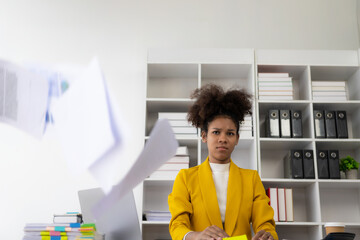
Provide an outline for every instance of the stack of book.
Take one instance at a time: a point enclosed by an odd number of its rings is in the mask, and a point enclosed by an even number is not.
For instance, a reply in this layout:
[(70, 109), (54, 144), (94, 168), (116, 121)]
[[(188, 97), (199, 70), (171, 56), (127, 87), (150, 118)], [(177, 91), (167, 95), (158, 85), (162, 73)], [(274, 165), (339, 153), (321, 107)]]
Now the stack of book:
[(168, 211), (156, 211), (153, 210), (149, 211), (145, 211), (144, 214), (147, 221), (162, 221), (169, 222), (171, 219), (171, 213)]
[(187, 120), (187, 113), (185, 112), (159, 112), (158, 114), (158, 118), (161, 119), (165, 118), (168, 119), (173, 131), (176, 135), (184, 135), (186, 136), (191, 135), (197, 135), (197, 128), (193, 127)]
[(24, 235), (23, 240), (50, 240), (54, 239), (59, 240), (80, 240), (84, 239), (91, 240), (105, 240), (104, 236), (96, 232), (95, 224), (66, 223), (27, 223), (24, 228)]
[(253, 130), (252, 117), (250, 116), (245, 116), (243, 121), (240, 124), (240, 138), (244, 139), (253, 137)]
[(346, 87), (346, 82), (344, 81), (312, 81), (312, 92), (313, 100), (318, 101), (345, 101), (347, 100)]
[(292, 77), (289, 76), (289, 73), (258, 73), (258, 84), (259, 96), (259, 100), (293, 100), (293, 92)]
[(293, 206), (293, 192), (291, 188), (269, 188), (266, 190), (267, 196), (268, 196), (270, 200), (269, 205), (273, 208), (274, 212), (274, 219), (277, 223), (278, 221), (285, 222), (290, 222), (294, 221)]
[(68, 212), (64, 214), (54, 214), (53, 219), (53, 223), (81, 223), (83, 222), (82, 218), (82, 214), (77, 212)]
[(157, 170), (150, 175), (149, 178), (154, 178), (152, 179), (161, 178), (175, 179), (175, 178), (180, 170), (183, 169), (189, 168), (189, 164), (190, 160), (188, 149), (186, 146), (179, 146), (177, 150), (176, 155), (170, 159)]

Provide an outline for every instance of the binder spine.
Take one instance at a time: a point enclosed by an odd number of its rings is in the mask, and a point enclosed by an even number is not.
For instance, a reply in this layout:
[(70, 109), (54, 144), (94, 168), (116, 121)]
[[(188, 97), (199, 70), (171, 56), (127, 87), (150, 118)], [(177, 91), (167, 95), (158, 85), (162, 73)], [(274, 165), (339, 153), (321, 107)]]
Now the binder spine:
[(291, 138), (291, 134), (290, 117), (290, 110), (280, 110), (280, 136), (283, 138)]
[(315, 177), (314, 163), (313, 150), (303, 150), (303, 160), (304, 178), (307, 179), (314, 179)]
[(277, 109), (273, 110), (269, 110), (266, 119), (266, 135), (267, 137), (278, 138), (280, 137), (280, 129), (279, 114), (279, 110), (275, 110)]
[(340, 179), (339, 159), (339, 151), (337, 150), (329, 150), (328, 153), (329, 171), (329, 175), (330, 179)]
[(318, 150), (317, 153), (317, 159), (318, 177), (320, 179), (329, 179), (329, 173), (328, 160), (327, 151), (325, 150)]
[(332, 111), (325, 110), (324, 112), (325, 122), (326, 134), (326, 138), (336, 138), (337, 136), (336, 130), (335, 117), (335, 113), (336, 112)]
[(314, 110), (314, 118), (315, 136), (317, 138), (325, 138), (326, 134), (325, 133), (325, 128), (324, 115), (322, 110)]
[(336, 111), (336, 126), (337, 134), (338, 138), (348, 138), (348, 134), (347, 121), (346, 111)]
[(287, 178), (301, 179), (304, 178), (303, 169), (303, 161), (302, 150), (291, 150), (284, 158), (284, 176)]
[(291, 130), (292, 135), (290, 135), (294, 138), (301, 138), (303, 137), (302, 124), (302, 115), (301, 111), (291, 110)]

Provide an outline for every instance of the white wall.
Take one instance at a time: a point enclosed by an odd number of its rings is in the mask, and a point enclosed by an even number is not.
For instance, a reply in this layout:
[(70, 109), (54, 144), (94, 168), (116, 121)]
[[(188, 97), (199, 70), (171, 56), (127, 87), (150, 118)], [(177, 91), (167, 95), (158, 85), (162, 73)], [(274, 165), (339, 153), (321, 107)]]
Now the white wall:
[[(151, 48), (259, 48), (282, 49), (359, 49), (359, 43), (356, 11), (357, 7), (356, 0), (300, 0), (296, 1), (282, 0), (224, 0), (220, 1), (198, 0), (183, 0), (179, 1), (159, 0), (140, 1), (136, 0), (108, 0), (104, 1), (88, 0), (55, 0), (51, 1), (41, 0), (0, 0), (0, 57), (18, 62), (27, 61), (38, 61), (48, 63), (64, 63), (87, 64), (93, 55), (97, 55), (104, 71), (110, 88), (115, 92), (118, 102), (136, 141), (131, 150), (135, 158), (142, 148), (144, 128), (146, 49)], [(39, 142), (8, 126), (0, 125), (0, 226), (2, 239), (20, 239), (25, 222), (51, 222), (51, 214), (73, 210), (80, 210), (76, 194), (79, 189), (96, 186), (96, 183), (88, 173), (75, 178), (67, 172), (60, 148), (52, 134), (48, 134), (43, 141)]]

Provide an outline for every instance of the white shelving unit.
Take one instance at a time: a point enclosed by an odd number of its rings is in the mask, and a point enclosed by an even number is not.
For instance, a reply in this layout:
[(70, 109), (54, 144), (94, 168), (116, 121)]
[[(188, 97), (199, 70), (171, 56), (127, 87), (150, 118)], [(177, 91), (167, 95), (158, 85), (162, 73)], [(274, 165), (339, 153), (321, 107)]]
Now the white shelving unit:
[[(258, 123), (259, 129), (257, 138), (258, 154), (258, 169), (265, 187), (286, 187), (293, 188), (294, 200), (294, 222), (277, 222), (277, 229), (280, 238), (297, 239), (322, 239), (325, 235), (324, 226), (326, 222), (343, 222), (347, 225), (346, 230), (358, 234), (356, 239), (360, 239), (360, 180), (331, 180), (317, 179), (316, 149), (339, 150), (340, 158), (349, 154), (360, 160), (360, 141), (359, 137), (360, 109), (359, 95), (360, 85), (360, 70), (356, 51), (290, 51), (256, 50), (256, 73), (267, 72), (288, 72), (293, 79), (294, 93), (294, 101), (256, 101), (258, 112)], [(298, 139), (288, 138), (265, 138), (265, 118), (267, 110), (272, 109), (287, 109), (302, 110), (303, 138)], [(314, 109), (341, 110), (347, 111), (349, 139), (317, 139), (314, 134), (313, 113)], [(315, 179), (288, 179), (284, 178), (283, 158), (290, 149), (310, 149), (314, 150)], [(347, 82), (348, 101), (337, 102), (321, 102), (312, 100), (311, 81), (340, 81)]]
[[(317, 178), (317, 167), (315, 158), (315, 179), (284, 179), (283, 158), (290, 149), (311, 149), (315, 151), (319, 149), (338, 149), (341, 157), (351, 154), (360, 160), (360, 90), (360, 72), (357, 51), (291, 51), (239, 49), (195, 49), (191, 50), (149, 50), (148, 61), (148, 76), (147, 81), (145, 142), (156, 121), (158, 112), (186, 112), (193, 101), (189, 94), (196, 88), (208, 83), (215, 83), (228, 88), (234, 86), (245, 88), (254, 95), (253, 114), (253, 137), (240, 140), (232, 155), (233, 161), (240, 167), (258, 170), (265, 188), (272, 187), (286, 187), (293, 188), (294, 200), (294, 222), (277, 222), (277, 230), (280, 239), (321, 239), (325, 236), (324, 223), (334, 221), (342, 221), (346, 223), (346, 230), (356, 233), (360, 240), (360, 180), (326, 180)], [(302, 110), (304, 137), (299, 139), (269, 138), (265, 137), (265, 121), (266, 111), (273, 108)], [(257, 80), (256, 75), (260, 72), (288, 72), (293, 79), (294, 101), (258, 101)], [(316, 139), (314, 135), (313, 116), (313, 109), (347, 110), (349, 139)], [(174, 179), (146, 179), (143, 183), (143, 191), (142, 212), (148, 210), (168, 210), (167, 198), (171, 191)], [(349, 100), (331, 103), (312, 101), (311, 84), (313, 80), (320, 81), (343, 80), (347, 81)], [(201, 164), (207, 156), (206, 145), (200, 141), (200, 130), (197, 136), (177, 136), (180, 145), (187, 145), (190, 155), (190, 166)], [(151, 222), (142, 220), (143, 240), (170, 239), (167, 222)]]

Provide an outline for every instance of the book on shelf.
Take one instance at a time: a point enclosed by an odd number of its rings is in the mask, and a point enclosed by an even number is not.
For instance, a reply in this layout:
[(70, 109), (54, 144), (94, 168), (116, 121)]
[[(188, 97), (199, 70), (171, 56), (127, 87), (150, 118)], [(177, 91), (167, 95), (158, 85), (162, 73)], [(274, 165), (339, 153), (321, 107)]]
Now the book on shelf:
[(197, 135), (197, 128), (193, 127), (187, 120), (187, 112), (159, 112), (158, 115), (158, 119), (168, 119), (172, 128), (173, 132), (177, 135)]
[(258, 73), (258, 77), (262, 77), (277, 78), (289, 77), (289, 73), (283, 72), (277, 72), (279, 73), (273, 72), (275, 73), (269, 72), (261, 72), (263, 73)]
[(346, 86), (346, 82), (344, 81), (312, 81), (311, 84), (313, 86), (340, 86), (344, 87)]
[(293, 87), (289, 85), (290, 86), (284, 86), (282, 85), (278, 86), (271, 85), (267, 86), (259, 86), (259, 92), (268, 91), (272, 91), (276, 90), (281, 91), (293, 91)]
[(189, 164), (187, 163), (179, 163), (167, 162), (167, 163), (162, 165), (158, 170), (176, 170), (181, 171), (179, 170), (184, 169), (189, 168)]
[(53, 222), (56, 223), (81, 223), (83, 222), (82, 215), (81, 213), (73, 212), (68, 212), (70, 213), (60, 214), (54, 214), (53, 217)]
[(240, 137), (241, 139), (245, 139), (252, 138), (253, 136), (253, 126), (252, 117), (250, 116), (245, 116), (243, 121), (241, 123), (240, 121), (239, 131)]
[(286, 216), (286, 210), (285, 193), (285, 188), (278, 188), (278, 205), (279, 217), (279, 221), (283, 221), (281, 222), (287, 221)]
[(342, 86), (312, 86), (312, 91), (334, 91), (345, 92), (346, 90), (346, 88)]
[(187, 146), (179, 146), (176, 151), (176, 154), (174, 155), (179, 156), (188, 156), (189, 154)]
[(147, 221), (165, 221), (167, 222), (171, 220), (171, 213), (168, 211), (160, 211), (150, 210), (148, 211), (144, 211), (144, 214)]
[(264, 96), (293, 96), (293, 92), (291, 91), (287, 91), (287, 90), (282, 91), (275, 90), (273, 91), (259, 91), (259, 95)]
[(258, 82), (292, 82), (292, 77), (258, 77)]
[(259, 95), (259, 100), (271, 100), (275, 101), (286, 100), (293, 100), (293, 96), (292, 95), (290, 96), (280, 96), (282, 95), (278, 96), (263, 96)]
[(313, 100), (316, 101), (347, 101), (347, 97), (345, 96), (313, 96)]
[(240, 128), (239, 137), (241, 139), (248, 139), (253, 137), (253, 133), (252, 130), (241, 130)]
[(279, 220), (278, 202), (278, 189), (276, 188), (269, 188), (266, 190), (267, 196), (268, 196), (270, 201), (269, 200), (269, 205), (273, 208), (274, 212), (274, 221), (278, 222)]
[(286, 217), (286, 221), (291, 222), (295, 221), (294, 220), (293, 200), (293, 192), (292, 188), (285, 188), (285, 199)]
[(166, 163), (184, 163), (189, 164), (190, 161), (190, 157), (189, 156), (185, 156), (181, 155), (179, 156), (175, 156), (168, 160)]
[(175, 179), (175, 178), (180, 170), (183, 169), (189, 168), (190, 159), (188, 150), (187, 146), (179, 146), (174, 157), (171, 158), (161, 166), (148, 177), (151, 179), (159, 179), (163, 178), (168, 179)]
[(312, 93), (313, 97), (330, 96), (341, 96), (346, 97), (346, 92), (344, 91), (313, 91)]
[(263, 87), (268, 86), (268, 87), (272, 86), (279, 87), (291, 87), (293, 86), (291, 82), (258, 82), (258, 87)]

